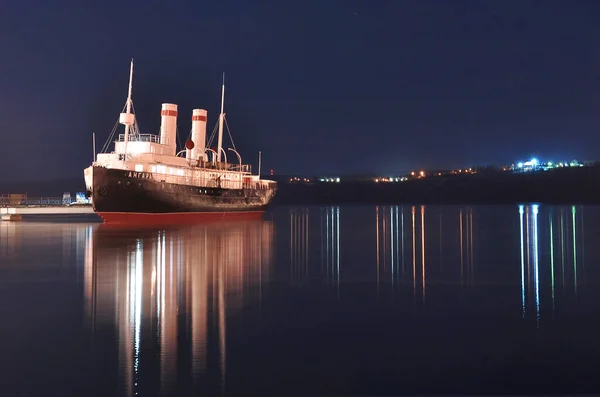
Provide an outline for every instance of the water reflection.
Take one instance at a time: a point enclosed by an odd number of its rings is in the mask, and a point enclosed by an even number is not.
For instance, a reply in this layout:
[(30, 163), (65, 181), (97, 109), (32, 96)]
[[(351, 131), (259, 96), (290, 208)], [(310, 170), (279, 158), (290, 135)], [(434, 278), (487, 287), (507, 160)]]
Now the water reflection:
[[(405, 243), (406, 239), (405, 232), (405, 209), (401, 206), (377, 206), (375, 209), (375, 233), (376, 257), (375, 261), (376, 265), (377, 282), (378, 288), (381, 281), (381, 275), (385, 276), (389, 274), (389, 279), (393, 285), (398, 282), (404, 281), (405, 277), (406, 257), (405, 259), (406, 250)], [(412, 257), (413, 285), (416, 289), (416, 250), (415, 207), (411, 207), (412, 219)]]
[(465, 276), (470, 284), (472, 283), (474, 275), (473, 272), (474, 269), (473, 264), (473, 207), (467, 207), (459, 209), (459, 228), (460, 250), (460, 263), (461, 285), (465, 285)]
[[(72, 222), (59, 223), (26, 221), (21, 222), (5, 221), (0, 221), (0, 268), (5, 267), (17, 266), (22, 267), (24, 262), (27, 266), (46, 268), (58, 267), (68, 273), (70, 266), (74, 263), (82, 263), (85, 253), (84, 249), (87, 237), (91, 231), (92, 225)], [(59, 277), (61, 269), (46, 276)], [(75, 271), (79, 272), (80, 268), (76, 266)], [(77, 273), (77, 277), (82, 276)]]
[(472, 207), (460, 208), (448, 208), (417, 206), (391, 206), (387, 207), (377, 206), (375, 210), (375, 263), (378, 286), (383, 277), (393, 284), (405, 281), (405, 277), (409, 275), (414, 295), (420, 294), (422, 299), (425, 298), (430, 265), (436, 265), (436, 270), (441, 269), (444, 261), (454, 264), (458, 264), (461, 284), (474, 278), (474, 230), (473, 211)]
[[(521, 246), (521, 275), (522, 279), (521, 286), (522, 308), (522, 315), (525, 316), (526, 312), (526, 283), (525, 270), (527, 270), (528, 287), (531, 288), (531, 281), (533, 278), (533, 292), (535, 307), (536, 320), (539, 325), (540, 313), (539, 290), (539, 260), (538, 237), (538, 218), (539, 206), (535, 204), (527, 207), (524, 211), (524, 206), (519, 206)], [(525, 213), (525, 222), (523, 218)]]
[(290, 211), (290, 256), (291, 276), (292, 280), (296, 280), (307, 279), (309, 272), (309, 232), (310, 228), (309, 217), (309, 209), (304, 207), (292, 208)]
[[(119, 361), (128, 395), (136, 395), (141, 391), (157, 387), (163, 390), (173, 391), (176, 386), (178, 373), (188, 365), (197, 383), (211, 374), (206, 362), (218, 361), (220, 384), (225, 387), (227, 353), (226, 334), (227, 311), (261, 299), (260, 284), (268, 280), (272, 253), (273, 226), (270, 221), (248, 223), (209, 225), (172, 230), (150, 231), (123, 231), (99, 228), (92, 231), (86, 243), (84, 285), (85, 307), (94, 330), (106, 324), (113, 324), (118, 334), (119, 346)], [(153, 356), (160, 357), (159, 369), (152, 366)], [(156, 380), (152, 374), (159, 371), (158, 385), (153, 385)], [(181, 348), (188, 345), (192, 356)], [(218, 349), (212, 349), (213, 342)], [(185, 363), (187, 357), (192, 363)]]
[[(583, 217), (579, 216), (575, 206), (559, 208), (548, 207), (546, 211), (537, 204), (527, 206), (520, 205), (518, 209), (519, 217), (520, 235), (521, 287), (522, 312), (523, 318), (527, 315), (529, 308), (533, 307), (537, 324), (539, 325), (541, 313), (540, 293), (541, 295), (540, 275), (547, 272), (550, 286), (551, 310), (554, 314), (556, 307), (556, 290), (561, 288), (563, 292), (570, 290), (576, 295), (578, 291), (578, 268), (584, 265), (578, 258), (578, 251), (583, 258), (583, 238), (577, 232), (579, 221), (582, 230)], [(542, 232), (543, 228), (547, 228), (547, 236)], [(546, 247), (546, 243), (548, 248), (545, 253), (541, 247)]]
[[(402, 207), (395, 206), (387, 207), (381, 207), (377, 206), (375, 209), (376, 227), (375, 233), (376, 237), (376, 255), (377, 281), (379, 286), (381, 271), (385, 274), (390, 270), (390, 277), (392, 284), (404, 279), (405, 264), (404, 251), (405, 253), (404, 218), (404, 212)], [(387, 264), (389, 258), (389, 266)]]
[[(519, 221), (518, 228), (511, 226), (507, 217), (501, 216), (493, 220), (484, 219), (485, 229), (476, 232), (475, 216), (479, 214), (490, 214), (475, 207), (377, 206), (375, 210), (374, 253), (377, 290), (384, 281), (400, 287), (404, 282), (410, 282), (415, 299), (418, 295), (424, 301), (429, 282), (450, 282), (455, 271), (443, 266), (444, 262), (457, 266), (459, 283), (463, 287), (475, 287), (491, 277), (490, 271), (502, 273), (502, 269), (481, 269), (479, 280), (475, 278), (477, 267), (497, 261), (505, 270), (518, 269), (521, 280), (521, 309), (523, 318), (530, 311), (539, 324), (542, 310), (541, 296), (544, 292), (543, 285), (548, 285), (552, 311), (556, 306), (558, 282), (563, 290), (572, 282), (572, 291), (577, 295), (583, 256), (583, 218), (576, 206), (564, 207), (544, 207), (535, 204), (518, 206)], [(507, 260), (492, 258), (499, 245), (510, 244), (508, 240), (514, 234), (519, 242), (516, 255), (511, 257), (512, 247), (499, 255)], [(483, 251), (475, 249), (478, 236), (487, 243)], [(492, 277), (489, 282), (498, 283)], [(429, 241), (440, 241), (430, 245)], [(547, 275), (548, 281), (541, 281)]]
[(326, 207), (322, 209), (321, 216), (321, 226), (324, 228), (322, 236), (321, 252), (322, 264), (326, 270), (325, 272), (327, 280), (339, 290), (340, 276), (340, 206)]
[(18, 241), (16, 230), (16, 225), (14, 222), (0, 221), (0, 255), (6, 258), (11, 257), (15, 257), (17, 251), (17, 247), (21, 241)]
[[(288, 210), (289, 222), (289, 236), (288, 241), (289, 249), (290, 279), (293, 284), (306, 284), (310, 281), (325, 282), (329, 285), (336, 287), (339, 292), (341, 259), (340, 214), (340, 206), (317, 208), (293, 207)], [(310, 267), (315, 267), (311, 274)]]
[[(469, 383), (491, 378), (489, 392), (500, 392), (503, 382), (530, 384), (540, 365), (552, 357), (551, 376), (538, 373), (538, 386), (548, 379), (575, 379), (572, 384), (586, 384), (592, 375), (595, 355), (593, 317), (598, 308), (597, 288), (600, 272), (596, 266), (584, 266), (584, 259), (595, 264), (600, 257), (598, 244), (584, 244), (583, 236), (594, 242), (599, 211), (592, 207), (552, 206), (404, 206), (278, 207), (273, 214), (277, 235), (271, 222), (203, 226), (174, 230), (123, 232), (87, 224), (27, 223), (0, 223), (0, 275), (7, 326), (2, 328), (3, 353), (13, 372), (21, 375), (4, 394), (36, 394), (21, 390), (32, 373), (47, 377), (34, 384), (47, 389), (52, 377), (68, 387), (79, 381), (82, 387), (108, 388), (126, 386), (128, 395), (156, 395), (159, 389), (174, 395), (217, 394), (224, 384), (228, 393), (269, 395), (288, 392), (290, 387), (301, 394), (351, 394), (423, 392), (424, 384), (439, 384), (455, 391)], [(366, 379), (372, 384), (390, 385), (384, 390), (359, 389)], [(442, 379), (427, 371), (433, 361), (443, 372)], [(40, 360), (21, 360), (32, 351)], [(116, 395), (115, 390), (105, 390), (98, 395)], [(84, 307), (86, 326), (80, 331)], [(393, 365), (408, 369), (394, 372)]]

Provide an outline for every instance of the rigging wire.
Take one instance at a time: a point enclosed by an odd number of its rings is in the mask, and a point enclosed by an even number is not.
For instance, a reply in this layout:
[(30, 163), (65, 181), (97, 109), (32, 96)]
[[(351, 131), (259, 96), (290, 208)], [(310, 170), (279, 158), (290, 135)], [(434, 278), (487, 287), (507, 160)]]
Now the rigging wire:
[(177, 154), (179, 150), (184, 150), (182, 149), (177, 149), (179, 148), (177, 147), (182, 148), (180, 138), (179, 129), (176, 124), (176, 152)]
[(117, 120), (113, 127), (111, 132), (109, 136), (105, 142), (100, 152), (101, 153), (105, 153), (108, 149), (109, 145), (113, 138), (119, 124), (119, 118), (117, 118)]
[(211, 146), (216, 134), (218, 130), (218, 123), (217, 121), (208, 141), (207, 142), (207, 147), (209, 147)]
[[(140, 130), (138, 122), (138, 118), (134, 116), (134, 123), (133, 128), (136, 135), (138, 135), (140, 134)], [(132, 112), (134, 115), (136, 114), (134, 106), (133, 100), (131, 100), (131, 104)]]
[(224, 117), (224, 119), (227, 130), (231, 143), (233, 147), (233, 149), (237, 151), (235, 144), (233, 140), (231, 132), (228, 124), (227, 121), (226, 117)]

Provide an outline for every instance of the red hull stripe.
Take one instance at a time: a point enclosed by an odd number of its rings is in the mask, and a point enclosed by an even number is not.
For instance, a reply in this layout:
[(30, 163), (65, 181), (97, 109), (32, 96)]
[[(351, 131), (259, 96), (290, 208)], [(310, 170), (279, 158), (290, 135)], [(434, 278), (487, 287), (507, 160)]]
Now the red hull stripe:
[(162, 110), (161, 112), (161, 116), (170, 116), (177, 117), (178, 113), (177, 111), (173, 110)]
[(261, 218), (265, 211), (239, 211), (237, 212), (196, 212), (174, 213), (160, 213), (156, 214), (152, 213), (116, 212), (99, 212), (98, 214), (103, 220), (105, 224), (134, 225), (193, 224), (221, 220), (256, 220)]
[(205, 122), (207, 121), (207, 117), (202, 115), (194, 115), (196, 116), (192, 116), (192, 121), (201, 121)]

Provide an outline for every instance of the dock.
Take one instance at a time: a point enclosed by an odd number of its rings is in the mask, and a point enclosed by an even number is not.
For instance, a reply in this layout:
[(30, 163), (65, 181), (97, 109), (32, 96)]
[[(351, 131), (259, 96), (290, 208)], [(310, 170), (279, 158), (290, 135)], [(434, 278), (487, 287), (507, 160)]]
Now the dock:
[(83, 215), (94, 214), (93, 208), (89, 202), (79, 202), (86, 199), (84, 193), (77, 193), (78, 199), (75, 203), (71, 197), (70, 193), (66, 192), (62, 197), (28, 197), (27, 193), (13, 194), (4, 194), (0, 195), (0, 219), (3, 221), (21, 221), (24, 215), (42, 216), (46, 215), (50, 216), (55, 215)]
[(2, 221), (21, 221), (24, 214), (25, 215), (75, 215), (94, 214), (92, 206), (84, 205), (62, 206), (56, 205), (54, 206), (24, 206), (0, 207), (0, 215)]

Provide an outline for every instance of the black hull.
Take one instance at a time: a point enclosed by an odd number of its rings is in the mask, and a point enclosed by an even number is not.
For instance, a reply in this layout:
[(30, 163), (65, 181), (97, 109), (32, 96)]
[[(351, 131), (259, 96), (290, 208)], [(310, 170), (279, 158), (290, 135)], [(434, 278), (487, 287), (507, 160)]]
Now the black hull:
[(95, 211), (99, 213), (131, 213), (154, 214), (199, 213), (234, 213), (265, 212), (276, 192), (276, 188), (266, 189), (225, 189), (216, 187), (210, 188), (155, 181), (149, 174), (101, 167), (93, 167), (93, 180), (92, 203)]

